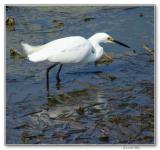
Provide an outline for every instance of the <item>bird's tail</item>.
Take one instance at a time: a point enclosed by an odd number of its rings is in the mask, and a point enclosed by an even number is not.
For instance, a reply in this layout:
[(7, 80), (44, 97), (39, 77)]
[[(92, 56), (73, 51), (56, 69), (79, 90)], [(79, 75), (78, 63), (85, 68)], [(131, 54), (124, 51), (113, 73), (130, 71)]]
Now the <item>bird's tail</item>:
[(26, 55), (32, 54), (35, 50), (36, 48), (35, 47), (23, 42), (21, 42), (21, 44), (23, 48)]
[(42, 50), (43, 46), (32, 46), (26, 43), (22, 42), (21, 43), (21, 44), (23, 48), (25, 53), (30, 61), (36, 62), (43, 61), (47, 59), (48, 55), (46, 55), (45, 51), (41, 51), (41, 48)]

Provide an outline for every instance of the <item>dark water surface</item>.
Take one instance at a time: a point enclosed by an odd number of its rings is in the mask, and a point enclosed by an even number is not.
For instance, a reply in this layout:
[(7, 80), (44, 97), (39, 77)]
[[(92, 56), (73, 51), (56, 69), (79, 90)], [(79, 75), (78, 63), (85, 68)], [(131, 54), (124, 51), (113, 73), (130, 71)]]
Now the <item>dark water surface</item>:
[[(88, 6), (60, 7), (56, 6), (52, 7), (34, 7), (30, 6), (26, 7), (19, 7), (13, 6), (6, 9), (6, 17), (10, 16), (14, 17), (15, 21), (14, 30), (6, 28), (6, 143), (10, 144), (102, 144), (154, 144), (154, 80), (154, 7), (114, 7), (100, 6), (94, 7)], [(113, 54), (113, 62), (109, 64), (103, 64), (96, 66), (94, 64), (84, 65), (65, 65), (61, 73), (61, 83), (58, 89), (55, 84), (55, 68), (50, 73), (50, 97), (47, 97), (46, 86), (46, 69), (51, 63), (47, 62), (35, 63), (31, 62), (24, 58), (20, 57), (11, 56), (10, 49), (14, 48), (22, 53), (22, 49), (20, 43), (22, 40), (33, 45), (43, 44), (58, 38), (74, 35), (80, 35), (87, 38), (97, 32), (106, 32), (116, 39), (125, 43), (136, 49), (136, 53), (118, 45), (108, 44), (102, 44), (106, 52)]]

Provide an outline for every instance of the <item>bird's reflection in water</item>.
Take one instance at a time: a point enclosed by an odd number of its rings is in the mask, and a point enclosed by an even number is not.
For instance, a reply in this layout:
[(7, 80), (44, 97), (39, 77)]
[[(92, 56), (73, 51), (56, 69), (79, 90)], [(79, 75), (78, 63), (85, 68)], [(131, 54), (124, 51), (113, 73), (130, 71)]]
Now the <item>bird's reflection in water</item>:
[[(60, 92), (61, 85), (60, 81), (57, 80), (55, 86), (57, 92), (57, 94), (59, 90)], [(49, 88), (47, 91), (47, 95), (48, 101), (52, 96)]]
[(60, 90), (61, 86), (61, 85), (60, 81), (57, 81), (56, 85), (56, 89), (59, 90)]
[[(104, 92), (99, 89), (92, 86), (87, 83), (85, 81), (85, 83), (78, 80), (74, 82), (76, 82), (80, 84), (82, 87), (82, 85), (86, 86), (85, 89), (83, 86), (83, 89), (79, 89), (67, 92), (64, 92), (62, 86), (60, 82), (57, 82), (56, 87), (56, 92), (52, 93), (50, 92), (49, 91), (47, 96), (48, 104), (48, 114), (51, 118), (55, 118), (62, 115), (67, 116), (74, 113), (75, 114), (78, 112), (79, 108), (86, 110), (90, 109), (93, 107), (100, 110), (107, 106), (106, 97), (105, 99)], [(88, 88), (87, 85), (87, 84), (88, 84)]]

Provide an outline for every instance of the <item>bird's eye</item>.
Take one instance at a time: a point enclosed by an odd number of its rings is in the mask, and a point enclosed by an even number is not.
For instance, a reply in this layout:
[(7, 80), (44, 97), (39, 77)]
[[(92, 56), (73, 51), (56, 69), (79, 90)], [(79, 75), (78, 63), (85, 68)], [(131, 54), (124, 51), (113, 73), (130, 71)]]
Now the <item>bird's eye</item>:
[(113, 39), (110, 37), (108, 37), (107, 40), (110, 41)]

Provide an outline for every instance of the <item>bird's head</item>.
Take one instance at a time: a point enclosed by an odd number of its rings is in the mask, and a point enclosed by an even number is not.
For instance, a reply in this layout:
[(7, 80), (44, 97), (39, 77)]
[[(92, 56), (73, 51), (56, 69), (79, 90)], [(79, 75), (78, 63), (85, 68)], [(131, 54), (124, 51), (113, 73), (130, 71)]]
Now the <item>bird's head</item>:
[(129, 48), (131, 47), (121, 42), (116, 40), (112, 37), (106, 33), (97, 33), (91, 37), (93, 37), (93, 39), (94, 39), (100, 43), (110, 43), (114, 44), (115, 43), (125, 47)]

